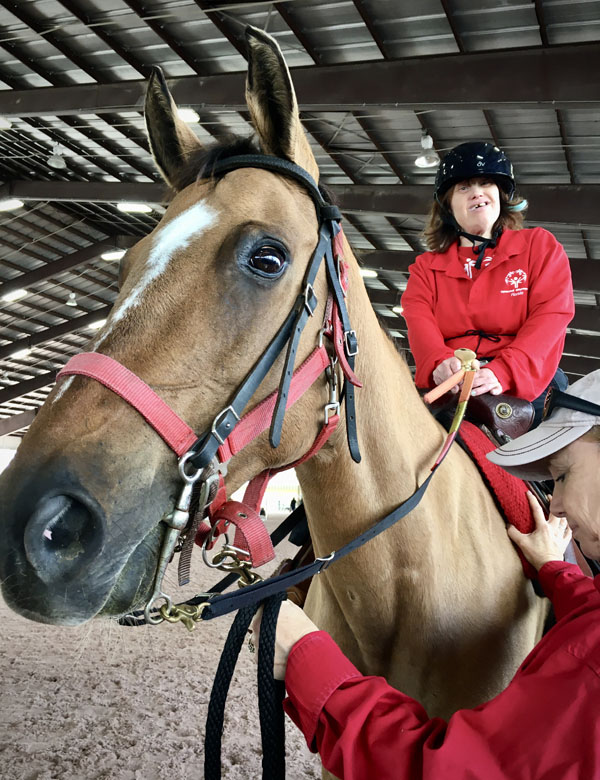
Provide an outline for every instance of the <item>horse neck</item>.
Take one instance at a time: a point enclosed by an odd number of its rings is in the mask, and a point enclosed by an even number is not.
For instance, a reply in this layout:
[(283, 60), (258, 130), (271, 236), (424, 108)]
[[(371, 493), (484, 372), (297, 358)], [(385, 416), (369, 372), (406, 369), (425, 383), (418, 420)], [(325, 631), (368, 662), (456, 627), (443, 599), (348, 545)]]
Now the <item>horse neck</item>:
[[(355, 278), (351, 279), (348, 307), (353, 325), (358, 335), (360, 349), (355, 369), (364, 386), (356, 391), (357, 421), (362, 460), (358, 465), (350, 458), (343, 425), (336, 433), (332, 445), (297, 470), (308, 514), (333, 519), (351, 506), (361, 529), (367, 520), (382, 516), (411, 494), (427, 474), (443, 442), (443, 432), (425, 407), (415, 388), (408, 366), (378, 322), (357, 269)], [(342, 530), (347, 531), (351, 521), (345, 518)], [(338, 543), (338, 539), (328, 538), (325, 544)]]

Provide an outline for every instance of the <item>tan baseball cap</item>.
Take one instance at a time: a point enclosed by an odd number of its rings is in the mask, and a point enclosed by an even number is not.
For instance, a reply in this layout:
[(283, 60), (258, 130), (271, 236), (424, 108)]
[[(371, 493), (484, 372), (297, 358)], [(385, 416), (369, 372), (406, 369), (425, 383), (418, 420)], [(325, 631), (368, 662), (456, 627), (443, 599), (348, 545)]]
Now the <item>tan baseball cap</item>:
[(552, 390), (547, 401), (547, 415), (542, 423), (536, 428), (487, 454), (488, 459), (520, 479), (531, 481), (541, 481), (551, 479), (548, 465), (549, 457), (580, 437), (593, 427), (600, 424), (600, 369), (575, 382), (565, 393)]

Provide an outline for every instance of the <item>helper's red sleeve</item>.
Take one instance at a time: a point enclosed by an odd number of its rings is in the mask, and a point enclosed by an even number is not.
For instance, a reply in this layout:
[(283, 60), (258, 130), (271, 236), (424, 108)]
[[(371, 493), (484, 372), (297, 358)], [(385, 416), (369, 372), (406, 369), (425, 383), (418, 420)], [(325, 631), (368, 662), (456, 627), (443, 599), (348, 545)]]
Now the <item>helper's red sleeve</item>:
[(454, 351), (446, 345), (433, 311), (434, 302), (433, 273), (429, 268), (430, 255), (426, 254), (417, 258), (416, 262), (410, 266), (407, 287), (402, 296), (403, 315), (407, 324), (410, 349), (414, 357), (416, 366), (415, 383), (417, 387), (426, 388), (433, 386), (432, 373), (439, 363), (448, 358), (454, 356)]
[(539, 571), (538, 577), (546, 595), (551, 599), (557, 620), (586, 607), (597, 608), (600, 601), (600, 575), (593, 579), (583, 574), (578, 566), (574, 564), (560, 561), (552, 561), (543, 565)]
[(429, 719), (425, 710), (419, 703), (393, 688), (382, 677), (363, 677), (345, 656), (326, 632), (312, 632), (295, 644), (288, 659), (285, 679), (289, 697), (284, 703), (284, 709), (304, 734), (310, 750), (319, 752), (324, 766), (336, 776), (345, 780), (364, 780), (369, 777), (388, 778), (394, 766), (393, 775), (398, 780), (409, 780), (423, 777), (423, 750), (426, 746), (434, 750), (446, 729), (446, 722), (439, 718)]
[(537, 227), (532, 244), (528, 283), (528, 315), (513, 341), (495, 357), (490, 367), (501, 384), (504, 392), (529, 400), (537, 398), (549, 384), (560, 361), (564, 345), (566, 328), (574, 315), (573, 289), (569, 262), (563, 248), (549, 231)]

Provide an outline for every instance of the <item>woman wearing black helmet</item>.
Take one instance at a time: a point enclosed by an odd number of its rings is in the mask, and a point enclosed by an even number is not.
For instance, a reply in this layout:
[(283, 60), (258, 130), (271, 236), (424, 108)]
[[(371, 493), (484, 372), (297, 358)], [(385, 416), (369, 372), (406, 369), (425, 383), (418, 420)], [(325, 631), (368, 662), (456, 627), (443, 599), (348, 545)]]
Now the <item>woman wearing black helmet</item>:
[(527, 202), (516, 194), (512, 166), (504, 152), (489, 143), (471, 142), (459, 145), (445, 156), (437, 172), (433, 204), (425, 234), (430, 251), (420, 256), (410, 268), (410, 277), (402, 301), (410, 345), (416, 364), (416, 385), (425, 389), (439, 384), (461, 367), (453, 351), (461, 346), (475, 350), (480, 358), (480, 367), (475, 378), (473, 394), (504, 392), (532, 401), (539, 407), (538, 422), (546, 389), (551, 384), (564, 391), (568, 380), (558, 366), (564, 344), (566, 328), (575, 311), (569, 262), (563, 248), (549, 232), (541, 228), (523, 229), (523, 217)]

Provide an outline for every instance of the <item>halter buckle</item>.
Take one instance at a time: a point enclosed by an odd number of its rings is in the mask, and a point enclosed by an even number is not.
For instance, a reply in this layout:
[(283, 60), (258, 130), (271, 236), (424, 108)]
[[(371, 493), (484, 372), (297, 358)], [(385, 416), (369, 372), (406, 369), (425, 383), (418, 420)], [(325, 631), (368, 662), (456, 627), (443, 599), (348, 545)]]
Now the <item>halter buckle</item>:
[[(222, 445), (229, 434), (233, 429), (232, 422), (225, 422), (229, 413), (234, 417), (236, 422), (240, 422), (240, 417), (232, 406), (230, 405), (217, 414), (213, 421), (211, 428), (211, 434), (216, 438), (220, 445)], [(225, 428), (229, 429), (226, 436), (222, 437), (216, 429), (222, 424), (225, 423)]]

